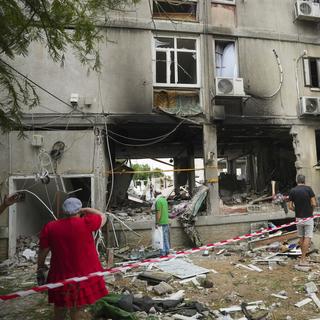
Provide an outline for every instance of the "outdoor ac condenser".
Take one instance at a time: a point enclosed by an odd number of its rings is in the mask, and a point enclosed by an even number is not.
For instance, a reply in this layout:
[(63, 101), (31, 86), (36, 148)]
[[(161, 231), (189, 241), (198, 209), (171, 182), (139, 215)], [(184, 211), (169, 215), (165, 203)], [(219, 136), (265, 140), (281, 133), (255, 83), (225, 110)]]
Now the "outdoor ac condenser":
[(302, 96), (300, 102), (300, 115), (318, 115), (320, 112), (320, 99), (316, 97)]
[(245, 96), (244, 87), (242, 78), (235, 78), (217, 77), (215, 80), (216, 96)]
[(320, 4), (316, 3), (311, 0), (299, 0), (295, 2), (295, 18), (299, 20), (320, 21)]

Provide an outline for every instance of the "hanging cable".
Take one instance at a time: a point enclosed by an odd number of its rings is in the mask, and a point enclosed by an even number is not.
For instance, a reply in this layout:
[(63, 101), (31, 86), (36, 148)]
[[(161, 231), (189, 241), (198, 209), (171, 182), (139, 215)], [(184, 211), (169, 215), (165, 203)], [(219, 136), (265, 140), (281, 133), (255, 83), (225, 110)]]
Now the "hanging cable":
[(109, 128), (108, 132), (114, 135), (128, 140), (137, 141), (149, 141), (161, 139), (161, 138), (166, 137), (170, 135), (175, 132), (178, 128), (185, 120), (183, 121), (181, 121), (174, 129), (169, 132), (159, 136), (150, 138), (133, 138), (122, 135), (112, 131)]
[(160, 142), (164, 140), (177, 130), (180, 125), (186, 121), (184, 118), (177, 126), (176, 126), (174, 130), (158, 139), (148, 143), (140, 144), (131, 144), (122, 142), (109, 135), (108, 137), (115, 142), (121, 145), (127, 146), (130, 147), (140, 147), (149, 146)]
[(1, 63), (5, 64), (8, 67), (14, 71), (29, 82), (36, 86), (40, 89), (42, 90), (57, 100), (71, 108), (73, 108), (72, 105), (71, 105), (58, 97), (40, 85), (26, 76), (10, 65), (0, 58)]
[(110, 166), (111, 172), (111, 186), (109, 195), (107, 203), (104, 211), (107, 211), (108, 208), (110, 203), (113, 192), (114, 184), (114, 171), (113, 162), (111, 154), (109, 138), (112, 138), (109, 136), (108, 129), (106, 119), (107, 118), (104, 118), (105, 122), (106, 140), (108, 154)]
[(14, 191), (17, 193), (21, 192), (25, 192), (30, 194), (37, 198), (47, 210), (48, 210), (55, 220), (57, 220), (57, 218), (54, 214), (52, 210), (47, 206), (41, 198), (34, 193), (26, 189), (20, 189), (22, 190), (18, 190)]

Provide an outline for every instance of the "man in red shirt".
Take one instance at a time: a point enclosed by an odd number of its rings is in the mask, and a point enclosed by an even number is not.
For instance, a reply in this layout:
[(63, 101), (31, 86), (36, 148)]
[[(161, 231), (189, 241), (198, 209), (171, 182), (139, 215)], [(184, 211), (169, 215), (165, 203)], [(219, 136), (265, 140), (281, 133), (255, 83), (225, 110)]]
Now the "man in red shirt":
[[(63, 205), (64, 215), (62, 219), (49, 222), (42, 230), (40, 236), (40, 248), (38, 258), (38, 279), (44, 279), (43, 275), (46, 268), (45, 263), (46, 256), (51, 252), (51, 257), (47, 283), (55, 283), (69, 278), (85, 276), (103, 270), (97, 253), (93, 236), (93, 232), (101, 228), (106, 223), (106, 216), (101, 212), (92, 208), (82, 208), (82, 204), (80, 200), (76, 198), (68, 198)], [(93, 304), (97, 300), (108, 294), (103, 277), (99, 276), (95, 276), (83, 281), (53, 289), (50, 289), (48, 293), (49, 303), (54, 303), (54, 320), (60, 320), (65, 319), (69, 310), (72, 320), (80, 320), (83, 314), (83, 308), (87, 305)]]

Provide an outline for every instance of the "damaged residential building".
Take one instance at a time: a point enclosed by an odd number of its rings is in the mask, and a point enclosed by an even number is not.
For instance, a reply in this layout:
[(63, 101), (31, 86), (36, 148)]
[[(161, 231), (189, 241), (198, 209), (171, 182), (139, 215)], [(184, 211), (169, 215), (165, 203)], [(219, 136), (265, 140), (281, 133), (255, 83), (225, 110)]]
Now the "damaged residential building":
[[(44, 223), (59, 215), (61, 203), (67, 195), (76, 195), (86, 204), (104, 210), (119, 199), (127, 197), (123, 185), (128, 186), (133, 172), (123, 164), (128, 159), (172, 159), (175, 190), (187, 185), (191, 196), (197, 186), (194, 159), (203, 159), (204, 183), (208, 188), (204, 212), (197, 219), (196, 226), (204, 243), (239, 235), (248, 232), (251, 222), (291, 218), (277, 204), (265, 210), (253, 200), (262, 196), (272, 196), (271, 181), (276, 181), (276, 191), (285, 194), (294, 186), (296, 173), (303, 173), (316, 194), (320, 194), (320, 128), (319, 124), (320, 106), (320, 1), (270, 0), (141, 0), (137, 5), (120, 12), (113, 12), (101, 31), (108, 40), (101, 46), (102, 73), (90, 72), (69, 52), (62, 68), (49, 59), (46, 49), (39, 44), (34, 44), (28, 57), (18, 57), (13, 61), (8, 61), (14, 68), (51, 93), (38, 89), (40, 105), (30, 110), (26, 108), (23, 117), (26, 138), (21, 139), (17, 131), (1, 136), (0, 171), (1, 194), (24, 190), (24, 200), (9, 208), (0, 218), (0, 260), (15, 254), (17, 237), (37, 234)], [(172, 221), (171, 240), (173, 246), (186, 245), (188, 240), (178, 221)], [(126, 222), (132, 229), (148, 237), (153, 223), (151, 218), (147, 221)], [(136, 234), (122, 230), (115, 224), (118, 241), (137, 242)], [(235, 209), (230, 205), (247, 208), (246, 212)]]

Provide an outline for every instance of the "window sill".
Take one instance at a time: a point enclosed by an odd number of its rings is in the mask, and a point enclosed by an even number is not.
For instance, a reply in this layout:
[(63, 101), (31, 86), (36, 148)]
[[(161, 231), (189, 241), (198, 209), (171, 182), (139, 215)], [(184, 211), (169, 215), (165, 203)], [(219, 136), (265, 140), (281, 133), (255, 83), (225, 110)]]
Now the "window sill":
[(315, 166), (315, 168), (314, 166), (315, 170), (320, 170), (320, 166)]
[(310, 91), (316, 92), (320, 92), (320, 88), (312, 87), (311, 86)]
[(195, 89), (200, 89), (200, 85), (196, 84), (194, 85), (184, 84), (186, 85), (180, 84), (170, 84), (160, 83), (158, 84), (153, 84), (153, 87), (156, 88), (160, 88), (177, 89), (188, 89), (186, 88)]
[(236, 6), (235, 0), (234, 2), (226, 1), (220, 0), (222, 1), (216, 0), (212, 0), (211, 3), (214, 3), (227, 5)]
[(168, 22), (172, 23), (172, 21), (181, 22), (195, 23), (199, 23), (199, 20), (195, 17), (196, 18), (181, 15), (180, 17), (176, 15), (164, 15), (164, 14), (160, 16), (156, 15), (153, 15), (153, 19), (161, 21)]

